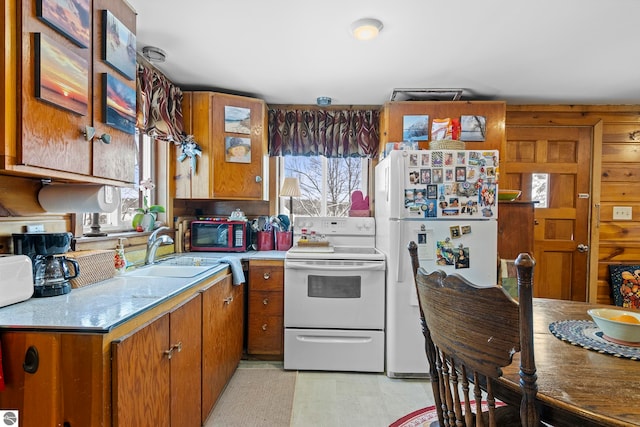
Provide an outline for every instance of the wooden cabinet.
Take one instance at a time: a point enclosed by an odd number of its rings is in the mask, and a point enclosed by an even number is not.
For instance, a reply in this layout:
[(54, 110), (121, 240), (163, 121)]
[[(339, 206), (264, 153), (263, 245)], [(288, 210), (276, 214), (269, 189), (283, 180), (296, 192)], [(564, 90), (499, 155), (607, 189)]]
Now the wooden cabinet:
[(500, 201), (498, 213), (498, 253), (500, 258), (507, 259), (516, 259), (519, 254), (523, 252), (527, 252), (533, 255), (534, 245), (534, 202), (520, 201)]
[(249, 260), (249, 271), (248, 326), (247, 353), (253, 355), (260, 355), (283, 356), (283, 344), (284, 278), (284, 267), (282, 261), (272, 260)]
[(3, 370), (6, 389), (0, 393), (0, 409), (14, 408), (20, 412), (20, 427), (63, 426), (191, 426), (203, 425), (217, 399), (235, 371), (242, 355), (244, 286), (232, 286), (230, 274), (219, 273), (103, 333), (83, 332), (60, 332), (0, 331)]
[[(103, 59), (103, 11), (107, 10), (135, 36), (137, 16), (125, 1), (95, 0), (89, 3), (85, 46), (79, 46), (37, 17), (36, 12), (38, 0), (11, 0), (4, 3), (5, 13), (2, 20), (6, 46), (12, 44), (2, 65), (4, 81), (12, 84), (0, 86), (4, 112), (1, 118), (3, 141), (0, 145), (0, 173), (60, 179), (83, 182), (111, 183), (117, 185), (133, 182), (136, 151), (134, 135), (107, 125), (105, 121), (103, 79), (107, 72), (135, 94), (136, 82), (120, 74)], [(47, 71), (55, 71), (55, 61), (46, 58), (66, 58), (75, 65), (66, 69), (82, 70), (73, 75), (64, 75), (65, 81), (48, 81)], [(107, 144), (96, 138), (89, 142), (84, 135), (87, 125), (95, 128), (97, 137), (107, 133), (112, 137)], [(73, 88), (68, 92), (61, 89), (68, 81)]]
[(202, 306), (203, 315), (202, 324), (203, 331), (202, 340), (202, 424), (204, 424), (209, 414), (237, 367), (242, 356), (243, 347), (244, 315), (244, 285), (236, 286), (232, 284), (232, 275), (227, 277), (203, 291)]
[[(182, 152), (178, 145), (172, 153), (172, 168), (176, 169), (169, 174), (175, 179), (172, 188), (172, 196), (176, 198), (197, 199), (267, 200), (268, 179), (267, 174), (267, 115), (265, 102), (259, 99), (209, 92), (184, 92), (183, 111), (186, 133), (192, 135), (202, 149), (202, 155), (198, 157), (196, 170), (192, 171), (188, 160), (181, 162), (177, 160)], [(239, 145), (250, 149), (247, 155), (241, 158), (231, 158), (226, 150), (231, 145)], [(239, 115), (245, 119), (238, 120)]]
[(201, 295), (197, 294), (178, 307), (129, 335), (112, 343), (113, 407), (113, 424), (117, 427), (150, 425), (177, 426), (195, 426), (201, 424), (200, 389), (201, 341), (200, 333), (202, 321)]
[[(384, 152), (386, 143), (403, 141), (403, 117), (410, 115), (429, 115), (429, 128), (435, 118), (458, 118), (462, 115), (476, 115), (486, 117), (486, 127), (485, 140), (481, 142), (465, 142), (465, 149), (495, 150), (501, 150), (505, 149), (505, 135), (506, 103), (502, 101), (401, 101), (399, 102), (389, 102), (385, 103), (381, 117), (380, 130), (380, 152)], [(429, 149), (429, 141), (420, 141), (420, 149)]]

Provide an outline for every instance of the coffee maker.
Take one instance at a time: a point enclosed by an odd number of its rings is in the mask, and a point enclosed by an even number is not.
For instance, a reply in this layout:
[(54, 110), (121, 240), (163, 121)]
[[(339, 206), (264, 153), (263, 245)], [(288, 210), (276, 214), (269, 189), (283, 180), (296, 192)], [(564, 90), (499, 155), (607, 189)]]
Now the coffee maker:
[(33, 297), (46, 297), (66, 294), (71, 291), (69, 280), (77, 277), (80, 271), (77, 261), (67, 258), (63, 255), (70, 249), (73, 236), (69, 231), (59, 233), (13, 233), (14, 254), (28, 255), (32, 260), (34, 284), (34, 292)]

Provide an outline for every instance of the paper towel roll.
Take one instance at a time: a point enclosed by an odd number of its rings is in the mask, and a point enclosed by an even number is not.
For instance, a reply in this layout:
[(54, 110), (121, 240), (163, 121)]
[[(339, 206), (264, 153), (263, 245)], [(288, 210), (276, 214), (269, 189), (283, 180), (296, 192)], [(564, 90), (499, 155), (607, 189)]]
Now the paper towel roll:
[(45, 186), (38, 192), (38, 200), (43, 209), (48, 212), (59, 213), (88, 213), (99, 212), (110, 213), (117, 209), (120, 203), (120, 192), (118, 188), (106, 185), (76, 184), (50, 184)]

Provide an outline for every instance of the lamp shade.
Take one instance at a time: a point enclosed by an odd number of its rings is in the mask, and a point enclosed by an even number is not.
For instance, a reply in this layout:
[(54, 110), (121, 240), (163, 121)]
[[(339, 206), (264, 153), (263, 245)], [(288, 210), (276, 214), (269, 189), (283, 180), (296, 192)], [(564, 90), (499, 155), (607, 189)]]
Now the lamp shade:
[(301, 197), (301, 192), (298, 178), (294, 177), (286, 177), (281, 188), (280, 192), (280, 196), (295, 197)]

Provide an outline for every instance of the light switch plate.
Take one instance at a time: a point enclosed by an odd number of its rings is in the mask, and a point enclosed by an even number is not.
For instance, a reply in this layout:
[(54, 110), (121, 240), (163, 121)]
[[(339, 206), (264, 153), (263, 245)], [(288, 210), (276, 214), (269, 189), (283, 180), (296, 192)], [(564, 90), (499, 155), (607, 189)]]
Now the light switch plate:
[(613, 220), (632, 220), (632, 207), (613, 206)]

